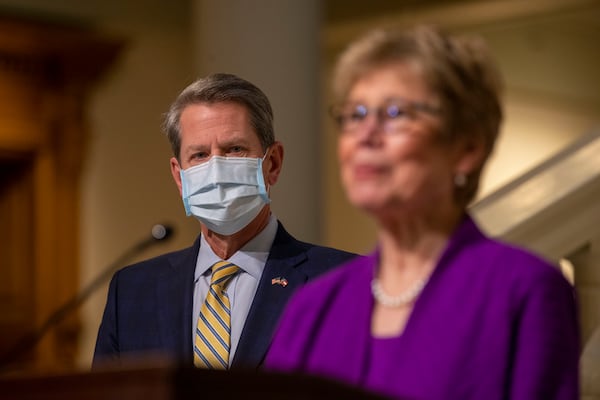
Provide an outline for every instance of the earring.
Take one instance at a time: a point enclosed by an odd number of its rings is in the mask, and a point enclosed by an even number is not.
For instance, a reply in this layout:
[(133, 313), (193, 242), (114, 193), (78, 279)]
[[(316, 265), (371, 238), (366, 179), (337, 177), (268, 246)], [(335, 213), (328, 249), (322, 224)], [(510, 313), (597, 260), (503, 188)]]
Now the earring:
[(455, 186), (461, 188), (467, 185), (467, 178), (466, 174), (462, 173), (457, 173), (454, 177), (454, 182)]

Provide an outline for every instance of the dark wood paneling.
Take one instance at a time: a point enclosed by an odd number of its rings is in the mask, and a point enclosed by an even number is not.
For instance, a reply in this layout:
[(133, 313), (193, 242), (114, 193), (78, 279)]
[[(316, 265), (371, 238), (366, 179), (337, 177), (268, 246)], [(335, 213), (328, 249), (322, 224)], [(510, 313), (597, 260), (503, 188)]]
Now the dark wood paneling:
[(51, 370), (71, 367), (75, 360), (79, 327), (77, 315), (73, 315), (60, 321), (37, 340), (32, 342), (52, 313), (77, 293), (79, 264), (79, 179), (88, 137), (86, 118), (86, 100), (91, 89), (114, 59), (122, 46), (122, 41), (102, 37), (94, 32), (80, 28), (58, 26), (0, 17), (0, 332), (0, 368), (3, 372), (36, 369)]

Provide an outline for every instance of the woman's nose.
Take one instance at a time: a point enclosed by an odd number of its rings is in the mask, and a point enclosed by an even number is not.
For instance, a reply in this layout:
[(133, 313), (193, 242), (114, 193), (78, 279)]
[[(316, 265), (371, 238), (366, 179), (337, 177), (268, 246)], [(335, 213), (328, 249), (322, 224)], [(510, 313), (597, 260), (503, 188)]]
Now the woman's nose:
[(369, 143), (380, 143), (384, 128), (382, 118), (379, 117), (379, 113), (372, 112), (365, 116), (360, 125), (357, 129), (355, 133), (356, 137), (362, 142)]

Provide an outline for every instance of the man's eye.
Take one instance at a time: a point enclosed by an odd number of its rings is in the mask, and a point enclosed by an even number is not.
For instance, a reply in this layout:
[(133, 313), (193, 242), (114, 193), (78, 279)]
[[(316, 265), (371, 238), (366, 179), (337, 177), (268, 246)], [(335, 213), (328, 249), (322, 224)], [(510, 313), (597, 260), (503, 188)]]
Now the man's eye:
[(194, 160), (203, 160), (209, 157), (209, 154), (204, 152), (200, 152), (192, 154), (191, 158)]
[(233, 146), (229, 148), (228, 153), (229, 154), (239, 154), (244, 152), (244, 148), (241, 146)]

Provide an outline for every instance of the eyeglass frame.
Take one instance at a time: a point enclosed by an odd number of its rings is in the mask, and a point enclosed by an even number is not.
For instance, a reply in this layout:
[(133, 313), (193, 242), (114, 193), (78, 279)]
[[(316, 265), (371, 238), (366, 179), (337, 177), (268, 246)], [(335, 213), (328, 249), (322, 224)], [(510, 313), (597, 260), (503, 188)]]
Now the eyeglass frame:
[[(411, 101), (403, 98), (391, 98), (385, 100), (382, 105), (375, 107), (368, 107), (360, 103), (347, 103), (338, 105), (334, 105), (329, 108), (329, 114), (333, 119), (341, 133), (351, 133), (355, 132), (363, 125), (368, 116), (373, 114), (377, 117), (377, 122), (384, 132), (389, 133), (399, 133), (403, 131), (403, 127), (387, 128), (389, 123), (394, 121), (403, 122), (414, 121), (418, 112), (436, 116), (441, 114), (441, 108), (433, 106), (424, 102)], [(352, 105), (351, 113), (350, 111), (345, 118), (349, 119), (357, 117), (354, 113), (360, 109), (360, 119), (357, 121), (349, 121), (356, 125), (352, 128), (344, 127), (344, 123), (349, 123), (343, 121), (344, 116), (342, 110)]]

